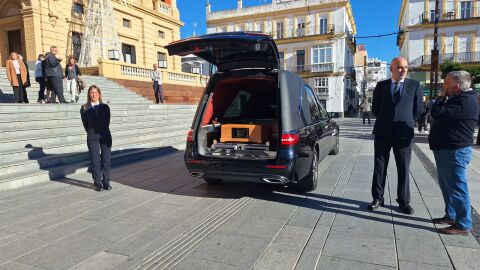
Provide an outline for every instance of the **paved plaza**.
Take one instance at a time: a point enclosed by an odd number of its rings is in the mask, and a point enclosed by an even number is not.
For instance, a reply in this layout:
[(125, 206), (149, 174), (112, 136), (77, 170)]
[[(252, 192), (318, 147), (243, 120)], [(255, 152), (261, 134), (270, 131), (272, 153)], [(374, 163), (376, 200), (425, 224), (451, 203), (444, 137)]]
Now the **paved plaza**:
[[(370, 126), (361, 124), (361, 119), (341, 119), (341, 150), (338, 155), (325, 158), (319, 165), (320, 181), (315, 191), (305, 194), (281, 187), (244, 183), (226, 183), (212, 186), (188, 175), (184, 166), (182, 152), (178, 151), (161, 157), (117, 167), (113, 171), (113, 191), (94, 192), (90, 185), (90, 174), (79, 174), (57, 182), (51, 182), (0, 192), (0, 269), (14, 270), (19, 269), (97, 269), (206, 269), (210, 270), (245, 269), (406, 269), (480, 269), (480, 244), (474, 236), (448, 236), (438, 234), (431, 218), (443, 216), (443, 200), (428, 160), (431, 155), (421, 135), (412, 159), (411, 174), (412, 205), (416, 213), (410, 216), (399, 213), (395, 202), (396, 186), (396, 172), (393, 153), (389, 169), (385, 207), (373, 212), (367, 210), (367, 205), (371, 200), (370, 190), (373, 165), (373, 143)], [(469, 176), (473, 206), (480, 211), (480, 154), (477, 148)]]

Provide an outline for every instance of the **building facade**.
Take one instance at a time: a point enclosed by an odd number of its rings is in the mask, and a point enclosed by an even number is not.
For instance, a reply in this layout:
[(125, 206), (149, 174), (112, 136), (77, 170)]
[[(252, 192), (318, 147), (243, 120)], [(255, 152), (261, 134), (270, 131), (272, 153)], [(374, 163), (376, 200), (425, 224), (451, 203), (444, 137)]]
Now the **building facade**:
[(274, 0), (269, 4), (247, 7), (243, 7), (242, 0), (237, 0), (237, 9), (212, 12), (208, 0), (206, 9), (207, 25), (207, 33), (212, 33), (236, 31), (256, 31), (266, 33), (273, 37), (279, 50), (281, 68), (298, 73), (312, 86), (326, 108), (330, 112), (336, 112), (342, 116), (350, 104), (354, 104), (356, 96), (354, 63), (355, 43), (354, 37), (356, 29), (350, 2), (345, 0)]
[(367, 61), (367, 89), (369, 92), (373, 92), (374, 88), (375, 88), (377, 83), (388, 78), (389, 74), (387, 67), (387, 62), (376, 58), (368, 58)]
[(389, 76), (389, 74), (387, 66), (387, 62), (376, 58), (368, 58), (368, 53), (364, 45), (365, 44), (357, 44), (357, 51), (355, 55), (355, 64), (357, 83), (357, 90), (359, 93), (360, 97), (367, 97), (370, 103), (373, 96), (373, 92), (378, 82), (387, 79)]
[[(15, 51), (21, 53), (30, 61), (35, 61), (39, 53), (45, 53), (53, 45), (58, 46), (60, 56), (76, 55), (78, 59), (82, 45), (82, 35), (84, 31), (85, 19), (89, 0), (0, 0), (0, 62), (3, 67), (10, 52)], [(170, 57), (163, 46), (180, 38), (180, 28), (183, 24), (180, 20), (179, 12), (175, 0), (109, 0), (113, 8), (113, 12), (121, 48), (122, 60), (129, 64), (151, 68), (154, 63), (158, 63), (160, 67), (170, 70), (181, 71), (180, 57)]]
[(366, 65), (368, 57), (368, 52), (366, 49), (364, 44), (357, 44), (356, 47), (356, 52), (354, 58), (355, 71), (356, 79), (356, 88), (358, 95), (359, 93), (360, 98), (363, 98), (367, 93), (367, 88), (366, 73), (367, 65)]
[[(480, 0), (440, 0), (439, 10), (438, 33), (438, 40), (439, 62), (440, 64), (447, 60), (460, 63), (466, 66), (475, 65), (480, 65)], [(434, 44), (433, 40), (434, 32), (435, 10), (435, 0), (403, 0), (400, 14), (398, 22), (399, 27), (398, 44), (402, 56), (409, 60), (410, 76), (420, 81), (426, 90), (429, 88), (430, 78), (431, 51)]]

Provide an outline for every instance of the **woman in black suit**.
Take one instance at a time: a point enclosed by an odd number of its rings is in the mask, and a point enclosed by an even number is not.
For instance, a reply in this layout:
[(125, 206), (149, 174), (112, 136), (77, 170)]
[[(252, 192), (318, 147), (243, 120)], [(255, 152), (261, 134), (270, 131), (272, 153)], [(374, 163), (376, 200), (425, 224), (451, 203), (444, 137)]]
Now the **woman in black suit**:
[(89, 151), (91, 164), (90, 166), (94, 183), (95, 191), (111, 190), (110, 181), (110, 158), (112, 142), (112, 137), (109, 129), (110, 119), (110, 110), (108, 105), (103, 103), (100, 89), (95, 85), (91, 85), (88, 90), (87, 95), (87, 103), (82, 106), (80, 111), (83, 124), (87, 134), (87, 144)]

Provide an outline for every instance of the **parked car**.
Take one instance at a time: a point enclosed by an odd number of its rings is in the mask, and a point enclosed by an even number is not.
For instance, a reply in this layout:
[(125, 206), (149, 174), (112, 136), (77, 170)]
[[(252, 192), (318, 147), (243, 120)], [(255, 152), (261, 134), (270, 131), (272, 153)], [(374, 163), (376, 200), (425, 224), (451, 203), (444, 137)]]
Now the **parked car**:
[(322, 106), (309, 85), (299, 76), (291, 72), (279, 69), (279, 55), (275, 43), (268, 35), (244, 32), (229, 32), (204, 35), (173, 42), (166, 46), (170, 55), (183, 55), (193, 54), (206, 60), (216, 66), (217, 72), (211, 76), (196, 112), (191, 129), (188, 133), (185, 157), (185, 164), (191, 176), (202, 177), (208, 184), (223, 181), (253, 181), (274, 184), (295, 184), (302, 190), (308, 191), (316, 188), (318, 175), (318, 164), (326, 155), (339, 153), (339, 128)]

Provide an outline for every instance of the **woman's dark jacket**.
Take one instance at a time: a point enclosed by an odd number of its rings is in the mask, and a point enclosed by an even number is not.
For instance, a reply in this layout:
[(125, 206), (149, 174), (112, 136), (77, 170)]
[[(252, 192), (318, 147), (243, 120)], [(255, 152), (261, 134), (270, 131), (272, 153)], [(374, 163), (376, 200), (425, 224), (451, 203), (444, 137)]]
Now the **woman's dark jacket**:
[[(76, 63), (75, 65), (75, 69), (77, 77), (82, 75), (79, 67)], [(68, 63), (65, 69), (65, 78), (68, 78), (68, 70), (69, 66)]]
[(90, 103), (82, 106), (80, 111), (83, 125), (87, 133), (87, 140), (92, 141), (98, 141), (105, 144), (110, 148), (112, 144), (112, 140), (111, 133), (109, 128), (110, 120), (110, 110), (108, 105), (101, 103), (93, 108)]

